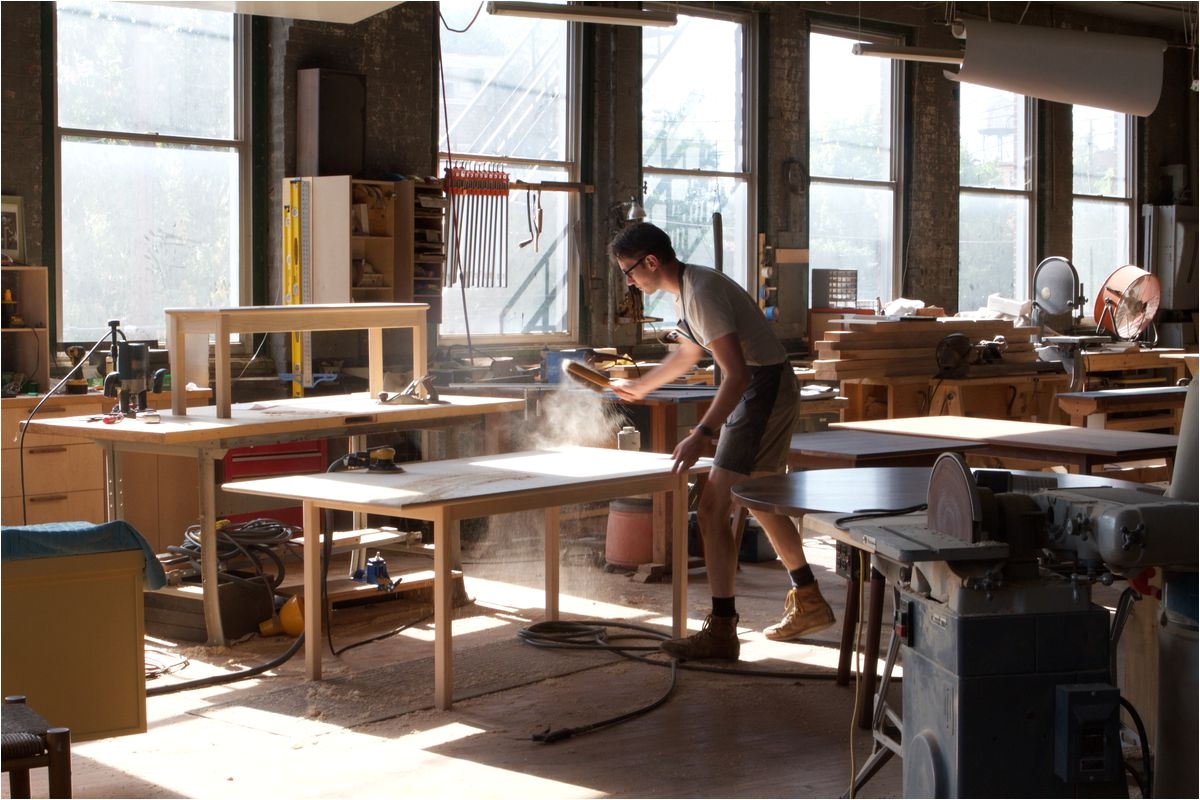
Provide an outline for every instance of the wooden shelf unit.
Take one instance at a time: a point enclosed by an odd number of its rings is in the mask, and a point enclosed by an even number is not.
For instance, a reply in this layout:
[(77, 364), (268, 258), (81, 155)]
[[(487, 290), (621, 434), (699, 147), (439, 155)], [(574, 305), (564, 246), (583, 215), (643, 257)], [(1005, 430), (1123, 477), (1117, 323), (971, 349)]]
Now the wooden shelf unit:
[[(22, 393), (27, 386), (37, 393), (50, 390), (49, 375), (50, 359), (48, 269), (43, 266), (2, 266), (2, 272), (3, 322), (1, 329), (3, 373), (26, 376), (21, 386), (15, 387), (17, 393)], [(13, 378), (5, 377), (6, 386)]]
[[(288, 296), (298, 303), (311, 304), (363, 302), (422, 302), (430, 306), (429, 324), (437, 324), (441, 317), (441, 293), (446, 257), (444, 233), (446, 202), (441, 183), (435, 180), (362, 180), (339, 175), (283, 179), (283, 212), (285, 216), (284, 283)], [(297, 266), (297, 276), (292, 278), (288, 268), (293, 261)]]
[[(442, 292), (446, 263), (445, 218), (447, 202), (442, 185), (439, 181), (410, 181), (405, 184), (413, 190), (412, 204), (402, 203), (400, 214), (403, 221), (412, 223), (411, 255), (411, 295), (402, 300), (426, 303), (430, 306), (429, 322), (432, 326), (440, 323), (442, 316)], [(408, 200), (402, 193), (401, 200)]]

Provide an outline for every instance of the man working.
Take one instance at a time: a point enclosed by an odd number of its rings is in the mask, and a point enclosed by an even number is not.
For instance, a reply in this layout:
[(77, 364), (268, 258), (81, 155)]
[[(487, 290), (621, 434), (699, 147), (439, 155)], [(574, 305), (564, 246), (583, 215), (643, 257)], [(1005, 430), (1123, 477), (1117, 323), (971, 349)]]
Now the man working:
[[(713, 608), (700, 633), (662, 643), (662, 649), (677, 659), (737, 659), (740, 653), (735, 596), (737, 549), (731, 522), (731, 487), (750, 476), (783, 471), (799, 404), (798, 386), (785, 350), (751, 296), (730, 278), (712, 269), (680, 263), (668, 234), (650, 223), (640, 223), (624, 228), (610, 243), (609, 254), (617, 262), (627, 281), (647, 295), (660, 290), (673, 294), (682, 337), (679, 345), (663, 362), (640, 379), (613, 381), (614, 392), (623, 399), (636, 400), (689, 371), (708, 350), (720, 371), (721, 380), (714, 399), (696, 427), (673, 451), (676, 471), (691, 468), (720, 429), (713, 466), (699, 503), (698, 517)], [(782, 642), (826, 628), (834, 622), (833, 612), (822, 596), (804, 555), (802, 537), (790, 517), (753, 512), (789, 573), (793, 586), (786, 599), (783, 620), (763, 630), (768, 638)]]

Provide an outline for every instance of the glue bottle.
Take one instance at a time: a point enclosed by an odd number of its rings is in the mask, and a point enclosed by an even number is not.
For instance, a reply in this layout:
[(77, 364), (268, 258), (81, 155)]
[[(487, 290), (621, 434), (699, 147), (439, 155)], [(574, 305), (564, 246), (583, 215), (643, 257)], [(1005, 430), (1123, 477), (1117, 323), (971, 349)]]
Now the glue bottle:
[(619, 450), (626, 450), (641, 451), (641, 446), (640, 431), (634, 426), (628, 425), (623, 427), (618, 433), (617, 438), (617, 446)]

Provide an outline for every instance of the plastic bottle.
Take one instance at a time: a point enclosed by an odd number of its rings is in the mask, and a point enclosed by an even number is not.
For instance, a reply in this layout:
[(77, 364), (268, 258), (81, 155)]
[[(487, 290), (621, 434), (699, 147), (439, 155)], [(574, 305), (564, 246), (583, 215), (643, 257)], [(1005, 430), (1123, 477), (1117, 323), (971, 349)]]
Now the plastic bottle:
[(617, 439), (617, 447), (621, 450), (626, 450), (641, 451), (641, 443), (640, 432), (635, 426), (625, 426), (618, 432)]

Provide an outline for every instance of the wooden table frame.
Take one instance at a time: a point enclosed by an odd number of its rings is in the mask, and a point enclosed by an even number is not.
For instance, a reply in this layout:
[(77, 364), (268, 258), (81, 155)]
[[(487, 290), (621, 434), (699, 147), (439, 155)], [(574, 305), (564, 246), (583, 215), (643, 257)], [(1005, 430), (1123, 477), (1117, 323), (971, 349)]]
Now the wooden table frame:
[(945, 415), (837, 423), (830, 427), (907, 435), (984, 442), (985, 448), (974, 452), (984, 455), (1066, 465), (1077, 473), (1089, 474), (1099, 465), (1145, 459), (1162, 458), (1166, 459), (1168, 474), (1172, 471), (1178, 439), (1176, 435), (1082, 427)]
[[(123, 518), (125, 502), (136, 499), (135, 488), (124, 486), (121, 457), (125, 453), (145, 453), (196, 458), (199, 492), (198, 511), (201, 534), (201, 564), (204, 612), (209, 645), (226, 645), (217, 586), (218, 564), (215, 529), (217, 514), (216, 464), (233, 447), (347, 436), (353, 449), (360, 450), (368, 434), (451, 427), (477, 421), (491, 414), (522, 411), (522, 404), (518, 400), (477, 397), (443, 397), (443, 404), (389, 405), (362, 394), (261, 402), (239, 410), (237, 418), (219, 416), (215, 406), (192, 408), (189, 415), (162, 414), (160, 423), (147, 423), (145, 416), (105, 425), (95, 415), (29, 421), (27, 428), (31, 433), (90, 438), (104, 450), (106, 466), (107, 515), (110, 520)], [(498, 443), (485, 441), (484, 446), (498, 449)]]
[[(639, 494), (667, 493), (671, 511), (673, 547), (672, 628), (674, 636), (683, 636), (686, 627), (687, 583), (686, 558), (688, 475), (708, 470), (705, 462), (686, 472), (674, 473), (672, 459), (667, 455), (596, 448), (563, 448), (409, 464), (403, 473), (344, 472), (239, 481), (223, 485), (225, 491), (302, 501), (305, 530), (320, 530), (321, 512), (328, 509), (428, 520), (434, 527), (434, 627), (435, 707), (448, 710), (453, 702), (452, 589), (450, 553), (458, 548), (460, 520), (528, 510), (544, 510), (545, 607), (547, 619), (558, 619), (559, 569), (559, 520), (561, 507)], [(309, 680), (321, 679), (322, 613), (310, 607), (304, 615), (306, 669)], [(320, 536), (304, 536), (304, 597), (320, 598)]]
[(836, 429), (793, 434), (789, 450), (788, 465), (790, 470), (841, 468), (872, 466), (930, 466), (941, 453), (949, 451), (966, 452), (981, 449), (986, 445), (980, 442), (898, 435), (869, 431)]
[(426, 318), (429, 305), (422, 303), (351, 303), (244, 307), (221, 309), (199, 308), (166, 308), (167, 337), (172, 383), (172, 414), (187, 415), (185, 394), (188, 372), (188, 336), (215, 337), (215, 403), (220, 418), (229, 418), (231, 414), (232, 385), (230, 335), (236, 333), (273, 333), (303, 331), (367, 330), (369, 346), (369, 395), (376, 398), (384, 390), (383, 329), (408, 328), (412, 333), (413, 378), (426, 376), (428, 367)]

